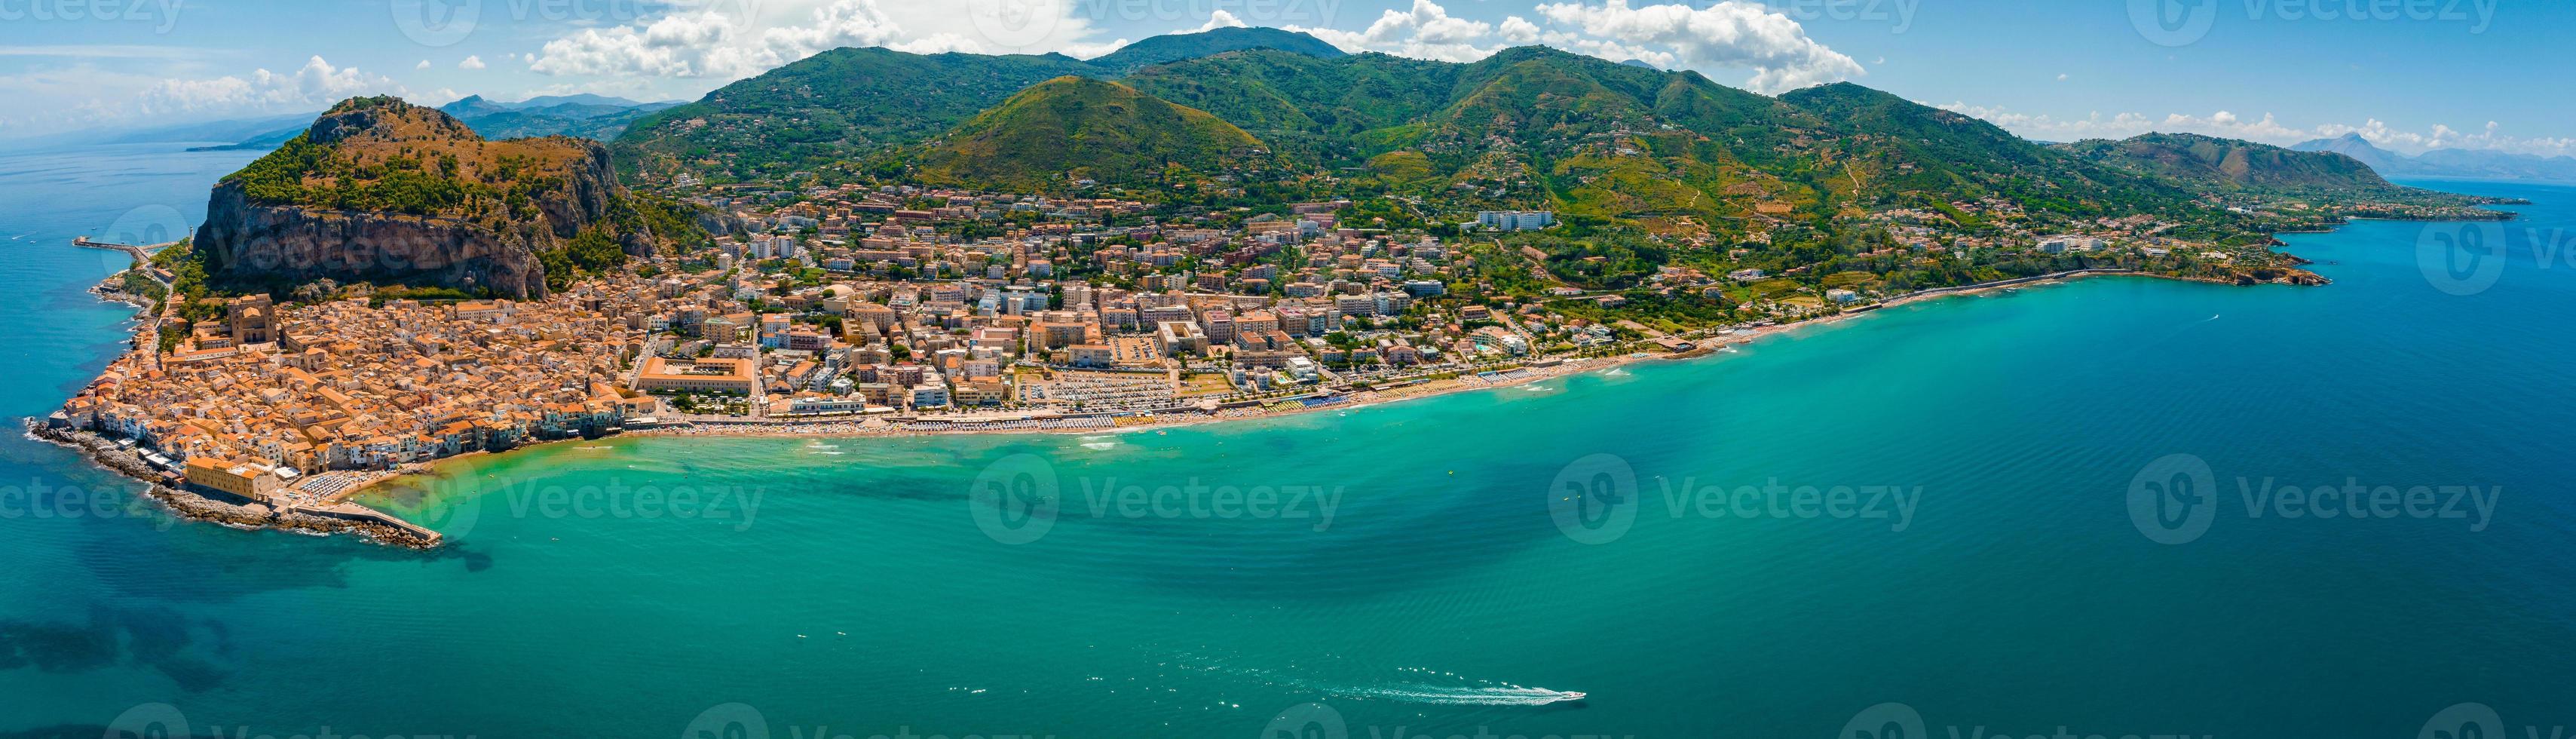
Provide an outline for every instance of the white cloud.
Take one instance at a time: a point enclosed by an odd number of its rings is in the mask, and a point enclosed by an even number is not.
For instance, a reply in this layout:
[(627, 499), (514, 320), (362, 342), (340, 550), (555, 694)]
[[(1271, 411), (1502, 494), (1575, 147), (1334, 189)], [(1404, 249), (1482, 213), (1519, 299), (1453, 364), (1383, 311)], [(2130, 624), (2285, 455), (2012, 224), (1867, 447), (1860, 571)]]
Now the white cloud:
[(1217, 9), (1213, 13), (1209, 21), (1197, 29), (1198, 33), (1223, 28), (1245, 27), (1249, 25), (1233, 14), (1223, 9)]
[(2056, 81), (2066, 81), (2069, 79), (2069, 75), (2065, 73), (2061, 73), (2056, 76)]
[[(1867, 71), (1853, 59), (1808, 37), (1799, 22), (1754, 3), (1724, 0), (1700, 9), (1678, 4), (1631, 6), (1627, 0), (1605, 0), (1604, 4), (1558, 3), (1537, 6), (1538, 14), (1553, 23), (1578, 30), (1598, 48), (1613, 48), (1660, 54), (1684, 66), (1750, 68), (1755, 72), (1745, 85), (1751, 90), (1772, 93), (1864, 75)], [(1652, 64), (1655, 58), (1638, 56)]]
[(1429, 0), (1415, 0), (1407, 10), (1386, 10), (1366, 30), (1355, 32), (1328, 28), (1286, 27), (1290, 30), (1306, 32), (1347, 51), (1376, 51), (1403, 56), (1457, 62), (1475, 61), (1491, 55), (1498, 47), (1476, 43), (1489, 40), (1495, 30), (1493, 24), (1450, 16), (1444, 7)]
[(2374, 118), (2359, 125), (2332, 123), (2303, 128), (2282, 124), (2270, 113), (2251, 119), (2225, 110), (2206, 115), (2175, 113), (2159, 117), (2127, 112), (2109, 115), (2093, 112), (2082, 118), (2055, 118), (1956, 102), (1936, 107), (1986, 120), (2024, 137), (2058, 142), (2090, 138), (2125, 138), (2150, 132), (2203, 134), (2286, 146), (2310, 140), (2357, 134), (2377, 146), (2410, 155), (2435, 148), (2481, 149), (2545, 156), (2576, 155), (2576, 138), (2520, 137), (2503, 134), (2498, 123), (2490, 122), (2471, 134), (2438, 123), (2423, 131), (2400, 130)]
[(467, 70), (478, 70), (485, 69), (487, 65), (479, 57), (479, 55), (470, 55), (459, 63), (459, 68)]
[(221, 114), (263, 112), (289, 112), (313, 109), (350, 97), (371, 94), (408, 95), (408, 90), (388, 77), (366, 73), (354, 67), (335, 67), (321, 57), (315, 55), (299, 68), (283, 74), (259, 68), (246, 77), (228, 76), (210, 79), (169, 79), (155, 84), (139, 97), (137, 113), (150, 116), (178, 113)]
[(877, 0), (775, 0), (768, 2), (673, 13), (629, 25), (582, 29), (546, 42), (539, 53), (529, 55), (532, 71), (561, 76), (618, 76), (733, 79), (749, 76), (838, 47), (882, 47), (909, 52), (1034, 53), (1048, 51), (1106, 53), (1105, 45), (1089, 41), (1093, 33), (1087, 19), (1076, 14), (1073, 0), (1011, 0), (998, 9), (915, 2), (881, 3)]
[(1519, 16), (1509, 16), (1499, 27), (1500, 36), (1506, 41), (1515, 44), (1529, 44), (1539, 40), (1542, 30), (1535, 24)]
[(420, 61), (414, 68), (417, 70), (427, 70), (432, 68), (432, 62), (425, 59)]

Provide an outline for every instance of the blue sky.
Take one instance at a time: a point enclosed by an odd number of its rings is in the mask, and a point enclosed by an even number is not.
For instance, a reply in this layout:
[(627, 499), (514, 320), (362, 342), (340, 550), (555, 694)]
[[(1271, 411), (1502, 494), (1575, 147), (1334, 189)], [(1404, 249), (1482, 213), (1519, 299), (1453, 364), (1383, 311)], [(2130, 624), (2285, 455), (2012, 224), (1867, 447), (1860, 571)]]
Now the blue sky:
[(1461, 61), (1530, 42), (1702, 72), (1723, 83), (1769, 93), (1842, 78), (1983, 117), (2031, 138), (2058, 140), (2160, 130), (2201, 132), (2280, 143), (2354, 131), (2402, 152), (2440, 146), (2576, 154), (2576, 102), (2563, 94), (2576, 67), (2576, 4), (2518, 0), (1795, 0), (1674, 3), (1663, 0), (376, 0), (0, 0), (0, 94), (20, 103), (0, 110), (0, 137), (313, 111), (349, 94), (392, 93), (435, 104), (473, 93), (507, 101), (542, 93), (595, 92), (644, 99), (693, 98), (722, 84), (830, 47), (882, 45), (913, 51), (1060, 52), (1087, 57), (1151, 35), (1238, 23), (1304, 29), (1345, 48)]

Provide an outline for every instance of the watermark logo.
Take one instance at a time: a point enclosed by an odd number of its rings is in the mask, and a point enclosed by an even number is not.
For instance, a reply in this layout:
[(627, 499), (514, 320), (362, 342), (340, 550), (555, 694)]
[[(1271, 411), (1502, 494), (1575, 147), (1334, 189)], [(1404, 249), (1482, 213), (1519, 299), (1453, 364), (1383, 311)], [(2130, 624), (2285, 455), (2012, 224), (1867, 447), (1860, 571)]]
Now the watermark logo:
[(750, 705), (737, 702), (714, 706), (700, 713), (681, 730), (680, 739), (853, 739), (1054, 739), (1052, 734), (994, 731), (947, 732), (918, 729), (907, 724), (882, 733), (848, 727), (859, 722), (811, 722), (791, 721), (774, 727), (765, 713)]
[(1026, 544), (1042, 539), (1052, 528), (1062, 506), (1061, 485), (1054, 466), (1038, 455), (1021, 453), (1008, 456), (988, 466), (974, 478), (969, 498), (971, 514), (978, 527), (989, 537), (1003, 544)]
[[(166, 205), (148, 204), (127, 210), (98, 232), (87, 236), (94, 242), (146, 248), (177, 241), (190, 233), (191, 223), (176, 209)], [(115, 249), (94, 250), (102, 266), (111, 271), (121, 271), (136, 263), (126, 251)]]
[(2126, 502), (2133, 526), (2147, 539), (2163, 545), (2187, 544), (2206, 536), (2221, 512), (2240, 504), (2248, 520), (2451, 520), (2473, 533), (2486, 531), (2492, 522), (2503, 490), (2499, 485), (2370, 485), (2356, 477), (2310, 486), (2283, 484), (2278, 477), (2232, 477), (2232, 490), (2222, 489), (2208, 462), (2192, 454), (2170, 454), (2150, 462), (2131, 479)]
[(105, 739), (183, 739), (194, 736), (184, 715), (174, 706), (161, 703), (137, 705), (127, 710), (111, 721), (104, 733)]
[(1038, 44), (1052, 35), (1069, 10), (1069, 0), (966, 0), (966, 13), (980, 37), (996, 46), (1011, 49), (1027, 48)]
[(680, 739), (770, 739), (769, 727), (765, 716), (754, 707), (741, 703), (728, 703), (709, 708), (701, 713), (684, 728)]
[(484, 505), (484, 494), (481, 490), (468, 489), (442, 478), (433, 480), (427, 486), (415, 489), (417, 505), (405, 518), (413, 523), (440, 533), (445, 538), (454, 539), (463, 537), (470, 533), (480, 519)]
[(1024, 453), (1008, 456), (986, 467), (970, 484), (968, 506), (976, 525), (995, 541), (1006, 544), (1028, 544), (1044, 537), (1062, 516), (1088, 516), (1094, 519), (1185, 521), (1239, 520), (1294, 521), (1318, 533), (1330, 529), (1346, 490), (1341, 486), (1306, 484), (1235, 484), (1192, 476), (1159, 480), (1082, 477), (1067, 479), (1045, 457)]
[(1965, 739), (2112, 739), (2214, 739), (2215, 735), (2160, 730), (2150, 731), (2108, 731), (2087, 727), (2082, 728), (2061, 724), (2050, 727), (1998, 727), (1987, 722), (1958, 722), (1937, 726), (1938, 731), (1917, 711), (1904, 703), (1890, 702), (1871, 706), (1861, 711), (1845, 724), (1837, 739), (1924, 739), (1937, 736)]
[(1644, 513), (1659, 512), (1670, 519), (1815, 520), (1861, 521), (1884, 525), (1893, 533), (1909, 529), (1924, 492), (1921, 486), (1881, 485), (1790, 485), (1775, 477), (1756, 484), (1726, 485), (1691, 476), (1655, 476), (1656, 491), (1641, 490), (1634, 467), (1618, 456), (1604, 453), (1581, 457), (1560, 470), (1546, 491), (1551, 518), (1563, 534), (1583, 544), (1604, 544), (1624, 537)]
[(0, 0), (0, 22), (15, 24), (26, 22), (141, 22), (154, 24), (154, 34), (167, 34), (176, 26), (182, 4), (181, 0)]
[(2428, 226), (2419, 233), (2416, 254), (2419, 268), (2429, 283), (2442, 292), (2456, 296), (2474, 295), (2485, 291), (2498, 282), (2507, 265), (2508, 233), (2502, 222), (2482, 221), (2466, 223), (2445, 223)]
[(1267, 723), (1258, 735), (1258, 739), (1348, 739), (1349, 733), (1346, 721), (1336, 709), (1324, 704), (1310, 702), (1291, 707), (1281, 712)]
[(321, 739), (345, 737), (355, 739), (475, 739), (475, 735), (434, 733), (349, 731), (336, 729), (331, 725), (280, 731), (272, 727), (214, 722), (207, 725), (207, 732), (203, 734), (192, 731), (193, 725), (177, 707), (164, 703), (149, 703), (127, 709), (108, 724), (102, 735), (106, 739), (191, 739), (202, 736), (231, 737), (237, 739)]
[[(2254, 22), (2381, 22), (2423, 25), (2439, 23), (2463, 26), (2470, 34), (2482, 34), (2492, 26), (2500, 0), (2241, 0), (2244, 20)], [(2133, 27), (2150, 42), (2169, 48), (2195, 44), (2210, 35), (2227, 9), (2236, 6), (2236, 0), (2129, 0), (2127, 9)]]
[(2205, 460), (2190, 454), (2172, 454), (2154, 460), (2134, 475), (2129, 487), (2128, 507), (2133, 524), (2151, 540), (2164, 544), (2180, 544), (2195, 540), (2205, 533), (2215, 520), (2218, 507), (2215, 498), (2217, 488), (2213, 472)]
[(483, 0), (392, 0), (388, 5), (394, 21), (400, 31), (414, 42), (427, 47), (445, 47), (464, 41), (477, 26), (483, 9)]
[(1887, 702), (1865, 708), (1850, 719), (1836, 736), (1840, 739), (1924, 739), (1928, 736), (1923, 716), (1909, 705), (1898, 702)]
[[(489, 19), (506, 27), (536, 22), (571, 22), (588, 28), (631, 23), (694, 13), (700, 20), (713, 19), (726, 24), (728, 34), (745, 30), (757, 21), (759, 0), (489, 0), (391, 0), (388, 4), (394, 23), (406, 37), (425, 47), (448, 47), (464, 41)], [(486, 19), (487, 10), (504, 17)]]
[(88, 490), (76, 485), (55, 485), (42, 478), (31, 478), (26, 486), (12, 485), (0, 486), (0, 519), (45, 521), (50, 520), (72, 521), (90, 519), (147, 518), (155, 530), (167, 531), (180, 520), (149, 498), (117, 490)]
[(2220, 0), (2128, 0), (2128, 11), (2133, 26), (2148, 40), (2161, 46), (2178, 47), (2198, 42), (2214, 28), (2218, 17)]
[(1624, 458), (1607, 453), (1596, 453), (1578, 459), (1562, 468), (1547, 488), (1549, 514), (1559, 530), (1574, 541), (1589, 545), (1609, 543), (1623, 537), (1634, 524), (1641, 503), (1634, 469)]
[(766, 490), (733, 486), (688, 486), (630, 485), (613, 477), (603, 485), (541, 485), (536, 482), (499, 483), (493, 488), (474, 487), (442, 479), (417, 489), (407, 519), (452, 539), (468, 535), (487, 515), (514, 519), (582, 520), (684, 520), (729, 524), (734, 531), (747, 531), (755, 522)]
[(1890, 25), (1890, 33), (1901, 34), (1910, 30), (1922, 0), (1787, 0), (1771, 3), (1767, 6), (1801, 23), (1824, 21), (1847, 23), (1884, 23)]
[[(2471, 702), (2453, 705), (2437, 713), (2423, 725), (2418, 735), (2418, 739), (2504, 739), (2507, 735), (2501, 716), (2492, 708), (2484, 704)], [(2549, 736), (2560, 735), (2554, 731)], [(2532, 736), (2542, 736), (2535, 732)]]

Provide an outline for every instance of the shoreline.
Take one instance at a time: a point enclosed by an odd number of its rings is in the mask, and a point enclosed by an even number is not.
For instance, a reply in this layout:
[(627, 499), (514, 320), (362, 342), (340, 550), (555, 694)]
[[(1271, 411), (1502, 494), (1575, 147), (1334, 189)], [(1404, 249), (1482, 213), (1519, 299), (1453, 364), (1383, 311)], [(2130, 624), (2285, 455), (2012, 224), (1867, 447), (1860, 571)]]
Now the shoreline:
[[(242, 530), (275, 530), (321, 536), (349, 533), (373, 543), (419, 550), (435, 549), (443, 544), (444, 536), (387, 512), (344, 502), (323, 510), (290, 506), (282, 508), (259, 502), (233, 503), (202, 495), (182, 487), (165, 484), (135, 452), (94, 433), (56, 429), (32, 417), (25, 422), (27, 437), (76, 452), (92, 463), (144, 486), (142, 493), (178, 519), (213, 523)], [(360, 489), (394, 477), (388, 476), (370, 482)]]
[(498, 451), (484, 450), (438, 459), (420, 465), (421, 470), (373, 483), (394, 482), (417, 476), (442, 476), (452, 463), (576, 442), (593, 443), (628, 438), (854, 439), (959, 436), (1013, 436), (1110, 435), (1291, 417), (1331, 410), (1349, 410), (1480, 391), (1504, 389), (1591, 372), (1604, 372), (1635, 364), (1657, 361), (1692, 361), (1720, 356), (1734, 347), (1803, 328), (1819, 328), (1869, 316), (1887, 308), (1954, 297), (1970, 297), (2019, 287), (2062, 284), (2093, 277), (2129, 276), (2235, 287), (2237, 282), (2106, 269), (2056, 273), (1911, 294), (1863, 308), (1795, 322), (1721, 329), (1749, 331), (1743, 334), (1721, 334), (1693, 339), (1693, 349), (1679, 352), (1631, 352), (1602, 357), (1567, 358), (1553, 367), (1517, 367), (1523, 375), (1500, 379), (1471, 379), (1473, 372), (1448, 380), (1426, 379), (1395, 388), (1347, 394), (1348, 402), (1274, 410), (1261, 405), (1221, 411), (1157, 414), (1149, 421), (1094, 428), (1044, 429), (974, 427), (936, 430), (894, 428), (856, 429), (857, 421), (734, 423), (625, 431), (593, 439), (575, 438), (545, 440)]
[[(145, 484), (148, 494), (178, 517), (247, 529), (274, 529), (321, 535), (350, 532), (375, 543), (418, 549), (442, 547), (445, 537), (394, 512), (354, 502), (375, 486), (446, 476), (452, 466), (477, 457), (509, 454), (570, 442), (596, 443), (617, 438), (683, 438), (848, 439), (980, 435), (1105, 435), (1287, 417), (1327, 410), (1349, 410), (1412, 400), (1515, 387), (1583, 373), (1607, 371), (1640, 362), (1698, 360), (1731, 351), (1733, 347), (1802, 328), (1828, 326), (1906, 304), (2105, 276), (2132, 276), (2230, 286), (2273, 284), (2324, 284), (2312, 273), (2296, 270), (2316, 281), (2199, 278), (2138, 272), (2123, 268), (2096, 268), (2031, 276), (1950, 288), (1935, 288), (1822, 316), (1793, 321), (1706, 328), (1667, 337), (1689, 341), (1692, 348), (1680, 351), (1637, 350), (1598, 357), (1533, 358), (1529, 362), (1558, 361), (1547, 367), (1520, 366), (1485, 371), (1459, 370), (1456, 377), (1428, 376), (1401, 381), (1401, 386), (1321, 395), (1346, 399), (1322, 405), (1277, 406), (1298, 401), (1289, 399), (1212, 411), (1175, 411), (1094, 427), (1066, 428), (992, 427), (989, 421), (966, 427), (936, 429), (902, 428), (885, 419), (717, 423), (621, 431), (602, 436), (542, 440), (498, 450), (480, 450), (403, 466), (372, 477), (334, 496), (334, 510), (318, 512), (294, 507), (279, 509), (263, 503), (231, 504), (166, 484), (132, 452), (95, 433), (50, 428), (42, 418), (26, 418), (29, 436), (80, 452), (94, 464)], [(888, 422), (881, 428), (864, 428), (869, 421)]]

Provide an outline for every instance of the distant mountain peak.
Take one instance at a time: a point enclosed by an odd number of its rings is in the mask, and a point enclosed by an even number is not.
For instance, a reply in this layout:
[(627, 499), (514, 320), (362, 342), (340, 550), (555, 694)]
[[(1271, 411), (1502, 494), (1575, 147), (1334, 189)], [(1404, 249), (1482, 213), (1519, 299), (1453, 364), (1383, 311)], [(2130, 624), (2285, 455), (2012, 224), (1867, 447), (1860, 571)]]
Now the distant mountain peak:
[(1168, 34), (1145, 39), (1089, 61), (1092, 65), (1115, 70), (1126, 70), (1231, 52), (1258, 49), (1271, 49), (1321, 58), (1346, 57), (1347, 52), (1307, 33), (1262, 27), (1223, 27), (1200, 32)]

